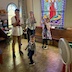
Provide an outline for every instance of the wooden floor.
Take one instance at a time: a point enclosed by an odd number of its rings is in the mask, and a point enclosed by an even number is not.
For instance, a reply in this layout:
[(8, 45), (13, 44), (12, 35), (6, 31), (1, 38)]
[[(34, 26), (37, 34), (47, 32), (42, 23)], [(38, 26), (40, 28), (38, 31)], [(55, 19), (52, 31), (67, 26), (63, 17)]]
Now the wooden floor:
[(27, 44), (27, 40), (22, 39), (22, 50), (24, 54), (25, 55), (21, 56), (20, 57), (18, 49), (18, 45), (16, 42), (16, 48), (15, 46), (16, 53), (16, 57), (17, 58), (13, 59), (12, 54), (12, 43), (11, 41), (10, 45), (6, 46), (6, 44), (1, 44), (0, 47), (2, 48), (3, 52), (3, 64), (1, 65), (0, 63), (0, 72), (61, 72), (62, 64), (62, 62), (61, 62), (58, 50), (58, 48), (52, 46), (48, 46), (48, 49), (46, 50), (44, 50), (41, 48), (42, 44), (38, 43), (36, 43), (36, 49), (37, 47), (36, 51), (37, 49), (36, 54), (37, 55), (33, 57), (33, 58), (36, 64), (33, 66), (29, 65), (29, 60), (27, 56), (27, 51), (24, 50)]

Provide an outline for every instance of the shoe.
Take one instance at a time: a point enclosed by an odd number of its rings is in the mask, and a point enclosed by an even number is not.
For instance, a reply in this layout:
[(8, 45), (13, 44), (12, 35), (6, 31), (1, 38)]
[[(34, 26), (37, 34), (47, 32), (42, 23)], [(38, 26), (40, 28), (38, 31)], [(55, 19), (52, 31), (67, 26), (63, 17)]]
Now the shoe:
[(29, 63), (29, 65), (35, 65), (35, 63)]
[(44, 48), (44, 49), (48, 49), (46, 45)]
[(44, 48), (44, 46), (41, 47)]
[(13, 54), (13, 58), (16, 58), (15, 54)]
[(46, 46), (43, 47), (46, 48)]
[(21, 43), (21, 45), (22, 45), (22, 44)]
[(21, 51), (19, 51), (20, 55), (23, 55), (23, 52)]
[(43, 49), (49, 49), (47, 47)]
[(35, 63), (32, 64), (35, 65)]

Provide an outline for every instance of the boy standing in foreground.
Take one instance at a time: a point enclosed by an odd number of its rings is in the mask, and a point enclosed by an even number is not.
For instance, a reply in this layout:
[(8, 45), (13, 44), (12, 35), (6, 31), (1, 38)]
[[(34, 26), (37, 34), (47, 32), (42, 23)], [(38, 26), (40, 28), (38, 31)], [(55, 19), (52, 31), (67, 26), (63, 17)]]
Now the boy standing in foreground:
[(35, 64), (32, 57), (33, 57), (34, 54), (36, 50), (35, 40), (35, 36), (33, 35), (31, 35), (30, 38), (30, 40), (25, 50), (28, 49), (28, 56), (30, 60), (30, 63), (28, 64)]

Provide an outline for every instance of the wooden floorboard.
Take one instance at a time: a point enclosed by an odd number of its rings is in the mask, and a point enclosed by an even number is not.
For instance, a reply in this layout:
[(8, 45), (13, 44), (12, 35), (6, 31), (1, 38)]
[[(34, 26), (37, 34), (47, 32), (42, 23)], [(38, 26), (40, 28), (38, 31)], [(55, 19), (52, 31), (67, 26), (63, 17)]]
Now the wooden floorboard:
[(16, 53), (16, 57), (17, 58), (13, 59), (12, 54), (12, 42), (11, 40), (10, 45), (9, 43), (7, 47), (6, 48), (6, 44), (4, 44), (2, 45), (1, 43), (0, 47), (2, 48), (3, 54), (3, 64), (1, 65), (0, 63), (0, 72), (61, 72), (62, 64), (61, 60), (60, 59), (58, 48), (52, 46), (48, 46), (48, 49), (46, 50), (44, 50), (40, 47), (42, 47), (42, 44), (40, 43), (36, 43), (36, 56), (33, 57), (34, 60), (36, 64), (31, 66), (30, 64), (29, 66), (29, 60), (27, 56), (27, 51), (24, 50), (27, 45), (27, 40), (22, 39), (22, 50), (24, 54), (25, 55), (21, 56), (19, 54), (18, 48), (18, 44), (16, 43), (15, 49)]

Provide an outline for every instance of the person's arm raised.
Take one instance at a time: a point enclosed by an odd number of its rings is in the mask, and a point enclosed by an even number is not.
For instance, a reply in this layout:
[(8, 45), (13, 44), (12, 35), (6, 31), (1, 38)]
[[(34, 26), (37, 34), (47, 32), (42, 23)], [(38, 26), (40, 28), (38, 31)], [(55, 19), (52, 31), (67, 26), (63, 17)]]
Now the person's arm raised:
[(11, 22), (14, 28), (15, 27), (17, 26), (17, 22), (15, 21), (14, 17), (11, 18)]

